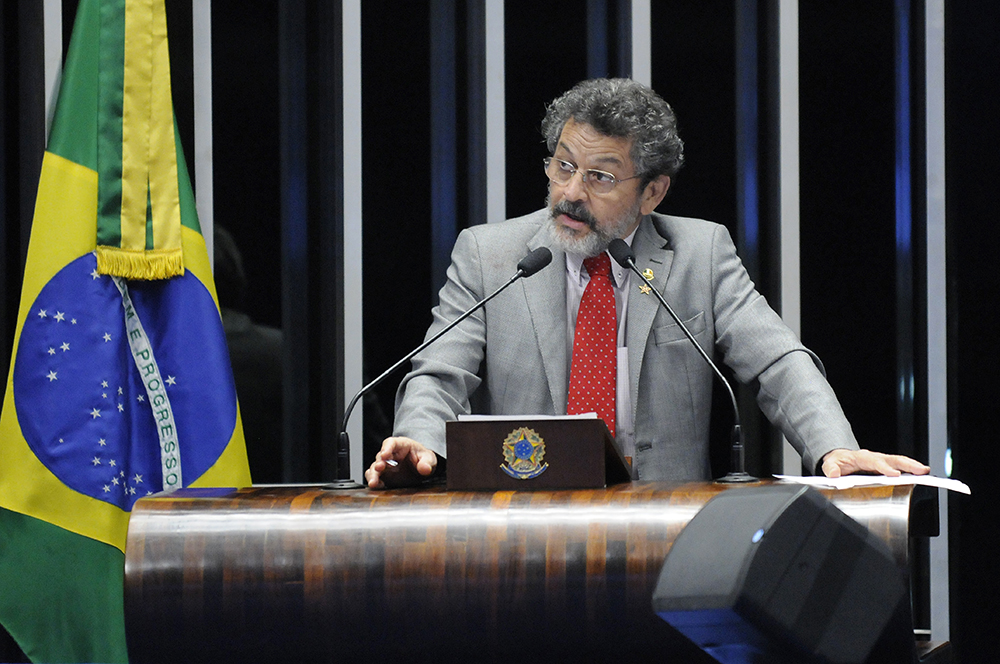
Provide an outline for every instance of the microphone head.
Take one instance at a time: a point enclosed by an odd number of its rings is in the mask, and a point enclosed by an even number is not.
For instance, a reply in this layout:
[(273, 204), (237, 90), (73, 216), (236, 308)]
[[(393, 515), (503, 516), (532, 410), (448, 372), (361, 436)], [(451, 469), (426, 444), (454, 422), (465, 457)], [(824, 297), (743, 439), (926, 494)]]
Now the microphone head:
[(552, 254), (549, 248), (543, 246), (535, 249), (522, 258), (517, 267), (523, 277), (529, 277), (548, 265), (552, 259)]
[(609, 252), (616, 262), (623, 267), (628, 268), (630, 263), (634, 263), (635, 257), (631, 248), (623, 239), (617, 238), (610, 242), (608, 249)]

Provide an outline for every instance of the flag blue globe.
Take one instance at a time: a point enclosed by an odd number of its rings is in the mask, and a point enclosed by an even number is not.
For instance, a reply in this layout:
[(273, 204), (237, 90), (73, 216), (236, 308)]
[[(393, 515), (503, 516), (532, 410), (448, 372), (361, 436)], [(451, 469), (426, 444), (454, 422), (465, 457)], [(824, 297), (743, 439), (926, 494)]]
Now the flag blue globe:
[[(96, 274), (96, 257), (89, 253), (70, 263), (48, 282), (32, 305), (22, 330), (12, 379), (18, 421), (26, 441), (39, 460), (63, 483), (81, 493), (128, 510), (137, 499), (163, 489), (158, 424), (163, 409), (154, 407), (130, 349), (121, 294), (110, 276)], [(202, 475), (218, 458), (229, 442), (236, 423), (236, 396), (221, 321), (215, 303), (205, 287), (191, 272), (168, 280), (127, 282), (131, 301), (147, 335), (169, 402), (180, 451), (182, 474), (185, 486)]]

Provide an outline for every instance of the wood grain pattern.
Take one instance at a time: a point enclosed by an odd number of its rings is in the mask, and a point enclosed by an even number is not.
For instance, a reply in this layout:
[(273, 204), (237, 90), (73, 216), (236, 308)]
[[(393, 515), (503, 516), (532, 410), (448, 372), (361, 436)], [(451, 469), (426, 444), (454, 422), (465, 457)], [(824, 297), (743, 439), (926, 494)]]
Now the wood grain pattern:
[[(242, 490), (189, 490), (139, 500), (132, 513), (126, 552), (126, 621), (132, 662), (330, 661), (363, 657), (396, 657), (404, 661), (603, 661), (637, 656), (662, 658), (665, 648), (686, 655), (681, 661), (708, 661), (653, 614), (649, 602), (663, 559), (683, 526), (718, 492), (742, 490), (709, 483), (674, 486), (636, 482), (597, 490), (538, 492), (447, 492), (442, 489), (332, 492), (316, 487), (261, 487)], [(873, 487), (826, 494), (842, 509), (886, 541), (902, 568), (907, 566), (908, 521), (913, 487)]]

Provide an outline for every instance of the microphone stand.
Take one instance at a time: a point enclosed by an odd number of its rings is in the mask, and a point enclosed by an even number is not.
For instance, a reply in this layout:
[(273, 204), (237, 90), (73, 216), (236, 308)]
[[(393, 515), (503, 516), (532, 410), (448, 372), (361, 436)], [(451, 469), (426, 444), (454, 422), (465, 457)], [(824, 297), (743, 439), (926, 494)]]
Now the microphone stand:
[(759, 479), (745, 472), (745, 450), (738, 405), (732, 388), (715, 363), (700, 345), (651, 281), (645, 277), (635, 264), (634, 255), (630, 247), (621, 239), (612, 240), (609, 250), (619, 264), (630, 269), (647, 284), (658, 300), (713, 371), (720, 382), (724, 385), (731, 400), (734, 416), (734, 422), (731, 433), (731, 448), (730, 471), (724, 476), (715, 480), (717, 483), (730, 484), (759, 482)]

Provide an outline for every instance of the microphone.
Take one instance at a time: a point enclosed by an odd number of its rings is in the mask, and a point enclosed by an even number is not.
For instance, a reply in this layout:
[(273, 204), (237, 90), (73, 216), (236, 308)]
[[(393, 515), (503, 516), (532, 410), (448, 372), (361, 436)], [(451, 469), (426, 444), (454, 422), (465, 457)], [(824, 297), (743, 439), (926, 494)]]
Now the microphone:
[[(533, 275), (548, 265), (552, 259), (551, 251), (546, 247), (539, 247), (530, 252), (518, 262), (517, 266), (518, 272), (511, 280), (497, 291), (502, 290), (515, 280), (522, 277), (528, 277)], [(494, 296), (491, 296), (480, 303), (477, 307), (483, 304)]]
[(745, 452), (738, 405), (732, 387), (711, 358), (697, 342), (692, 334), (676, 314), (661, 294), (636, 266), (634, 253), (631, 248), (624, 240), (615, 238), (609, 245), (608, 251), (618, 264), (625, 268), (630, 269), (646, 283), (668, 313), (712, 370), (718, 379), (725, 387), (731, 400), (734, 416), (734, 421), (731, 437), (731, 470), (725, 476), (715, 481), (719, 483), (746, 483), (759, 481), (745, 471)]
[(505, 283), (488, 296), (482, 299), (441, 330), (387, 369), (381, 374), (362, 388), (349, 403), (345, 411), (338, 441), (338, 479), (326, 488), (338, 489), (357, 488), (361, 486), (350, 479), (349, 455), (350, 447), (349, 435), (347, 431), (348, 420), (358, 400), (414, 356), (423, 350), (487, 303), (519, 279), (533, 275), (548, 265), (552, 259), (552, 253), (548, 247), (538, 247), (527, 254), (518, 262), (516, 273)]

